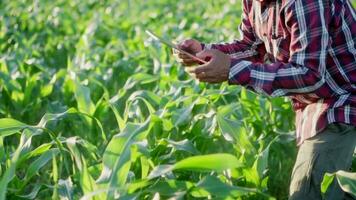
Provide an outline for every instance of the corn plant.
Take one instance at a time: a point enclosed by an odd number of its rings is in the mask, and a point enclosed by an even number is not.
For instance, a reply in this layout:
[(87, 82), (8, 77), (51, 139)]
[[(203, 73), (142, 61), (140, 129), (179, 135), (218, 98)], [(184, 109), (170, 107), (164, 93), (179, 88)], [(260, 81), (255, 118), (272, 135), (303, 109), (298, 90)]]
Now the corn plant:
[[(0, 199), (287, 199), (289, 178), (296, 154), (294, 138), (294, 117), (289, 99), (260, 96), (238, 86), (202, 84), (192, 79), (174, 59), (169, 49), (151, 40), (145, 33), (146, 28), (152, 29), (161, 35), (178, 40), (189, 37), (194, 37), (203, 41), (230, 41), (239, 36), (236, 27), (240, 23), (241, 1), (192, 1), (146, 0), (97, 1), (63, 0), (50, 1), (2, 0), (0, 6)], [(354, 175), (339, 172), (324, 179), (323, 192), (335, 176), (351, 193), (355, 194)]]

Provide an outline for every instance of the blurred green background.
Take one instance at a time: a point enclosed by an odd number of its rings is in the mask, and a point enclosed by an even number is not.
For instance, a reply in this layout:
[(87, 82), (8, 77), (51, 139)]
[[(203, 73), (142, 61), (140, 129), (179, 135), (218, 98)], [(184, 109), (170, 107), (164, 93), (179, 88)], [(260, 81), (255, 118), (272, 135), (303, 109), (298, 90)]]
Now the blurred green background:
[[(15, 199), (154, 199), (287, 199), (290, 175), (296, 153), (294, 138), (294, 116), (288, 99), (259, 96), (238, 86), (210, 85), (196, 82), (189, 77), (171, 55), (171, 50), (153, 41), (143, 32), (148, 28), (165, 37), (179, 41), (186, 38), (194, 38), (207, 43), (212, 42), (232, 41), (240, 36), (237, 30), (241, 15), (241, 1), (235, 0), (193, 1), (183, 0), (176, 2), (168, 0), (105, 0), (101, 1), (87, 0), (58, 0), (54, 1), (40, 0), (1, 0), (0, 6), (0, 119), (0, 190), (0, 198)], [(170, 166), (177, 166), (176, 162), (195, 156), (179, 170), (171, 170)], [(234, 157), (228, 157), (220, 153), (227, 153)], [(218, 157), (209, 156), (218, 153)], [(227, 169), (229, 164), (235, 167)]]

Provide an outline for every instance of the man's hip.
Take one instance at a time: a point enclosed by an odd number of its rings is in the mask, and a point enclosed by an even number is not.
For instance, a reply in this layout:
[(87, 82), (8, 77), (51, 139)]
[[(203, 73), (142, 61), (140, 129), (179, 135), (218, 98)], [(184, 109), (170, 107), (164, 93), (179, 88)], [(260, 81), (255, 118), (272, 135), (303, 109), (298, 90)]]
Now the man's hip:
[[(302, 145), (300, 145), (296, 162), (292, 174), (290, 189), (290, 200), (309, 199), (322, 199), (321, 192), (321, 183), (326, 172), (332, 173), (341, 170), (349, 170), (351, 166), (356, 143), (356, 127), (350, 125), (339, 123), (335, 123), (329, 125), (320, 133), (315, 136), (304, 141)], [(335, 179), (326, 192), (326, 199), (338, 200), (344, 198), (344, 194)]]

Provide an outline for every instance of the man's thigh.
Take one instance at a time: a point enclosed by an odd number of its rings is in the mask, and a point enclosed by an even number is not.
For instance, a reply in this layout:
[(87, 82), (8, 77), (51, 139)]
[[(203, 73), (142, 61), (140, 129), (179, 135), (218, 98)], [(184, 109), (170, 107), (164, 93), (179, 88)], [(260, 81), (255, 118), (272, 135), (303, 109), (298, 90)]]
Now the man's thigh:
[[(336, 123), (328, 126), (325, 130), (314, 137), (307, 140), (300, 146), (296, 162), (292, 174), (290, 189), (290, 199), (293, 200), (322, 199), (320, 188), (323, 177), (326, 172), (332, 173), (341, 170), (349, 170), (352, 163), (352, 158), (356, 143), (356, 128), (350, 125)], [(326, 194), (326, 199), (334, 200), (343, 199), (344, 194), (335, 179), (329, 188)]]

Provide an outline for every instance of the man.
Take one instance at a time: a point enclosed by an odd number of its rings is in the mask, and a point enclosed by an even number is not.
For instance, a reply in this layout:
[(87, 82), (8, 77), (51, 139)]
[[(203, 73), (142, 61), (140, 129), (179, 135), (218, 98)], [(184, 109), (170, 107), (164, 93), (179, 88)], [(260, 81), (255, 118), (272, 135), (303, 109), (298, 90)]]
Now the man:
[[(186, 40), (180, 43), (179, 47), (192, 53), (203, 59), (210, 57), (209, 63), (194, 67), (188, 67), (187, 70), (202, 82), (213, 83), (220, 83), (226, 81), (230, 84), (236, 84), (244, 86), (256, 92), (273, 96), (287, 96), (291, 98), (296, 115), (296, 137), (299, 150), (296, 162), (293, 170), (290, 188), (290, 199), (296, 199), (305, 200), (322, 198), (320, 188), (324, 173), (350, 169), (356, 141), (356, 13), (349, 0), (243, 0), (243, 11), (242, 22), (240, 26), (241, 39), (232, 43), (218, 44), (204, 44), (192, 39)], [(335, 180), (326, 193), (326, 199), (337, 200), (347, 198)], [(198, 63), (186, 55), (179, 53), (180, 61), (187, 67)]]

